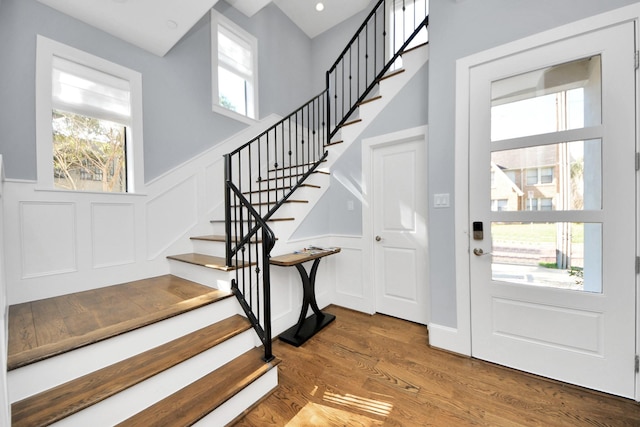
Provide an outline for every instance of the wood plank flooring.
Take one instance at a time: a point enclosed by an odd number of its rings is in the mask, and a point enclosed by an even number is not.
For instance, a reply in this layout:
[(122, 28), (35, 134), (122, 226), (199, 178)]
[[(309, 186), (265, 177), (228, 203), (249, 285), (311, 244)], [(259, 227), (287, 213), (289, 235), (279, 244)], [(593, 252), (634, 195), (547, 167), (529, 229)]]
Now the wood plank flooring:
[(138, 328), (214, 302), (231, 294), (169, 275), (168, 275), (67, 295), (9, 306), (9, 325), (8, 368), (13, 369), (48, 357)]
[(251, 426), (570, 426), (640, 426), (640, 406), (636, 402), (560, 383), (477, 360), (429, 348), (426, 327), (379, 314), (372, 316), (332, 306), (325, 310), (337, 316), (337, 320), (298, 349), (276, 340), (273, 351), (283, 361), (279, 366), (279, 388), (231, 425), (238, 427)]

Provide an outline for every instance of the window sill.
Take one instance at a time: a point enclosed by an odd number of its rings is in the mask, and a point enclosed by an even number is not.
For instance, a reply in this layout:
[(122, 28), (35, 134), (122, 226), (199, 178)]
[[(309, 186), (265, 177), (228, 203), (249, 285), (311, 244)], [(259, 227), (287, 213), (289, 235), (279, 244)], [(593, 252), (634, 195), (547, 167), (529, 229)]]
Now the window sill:
[(96, 196), (102, 196), (102, 195), (110, 197), (121, 196), (127, 197), (132, 196), (147, 196), (147, 193), (137, 192), (103, 192), (97, 191), (75, 190), (69, 190), (53, 188), (49, 188), (41, 186), (36, 186), (33, 191), (40, 192), (45, 192), (67, 194), (87, 195)]
[(213, 105), (213, 112), (233, 119), (244, 123), (250, 125), (254, 124), (259, 121), (251, 118), (220, 106), (216, 104), (217, 105)]

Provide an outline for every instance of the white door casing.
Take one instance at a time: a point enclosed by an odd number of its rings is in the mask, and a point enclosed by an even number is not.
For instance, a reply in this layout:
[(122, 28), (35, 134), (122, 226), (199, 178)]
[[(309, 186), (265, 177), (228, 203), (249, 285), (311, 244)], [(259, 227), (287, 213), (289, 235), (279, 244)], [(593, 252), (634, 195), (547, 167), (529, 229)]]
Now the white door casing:
[(426, 127), (419, 127), (374, 138), (363, 140), (363, 169), (365, 204), (363, 219), (366, 248), (370, 248), (366, 259), (370, 260), (371, 279), (374, 289), (375, 311), (426, 325), (429, 319), (428, 288), (428, 267), (426, 217), (427, 210), (426, 159)]
[[(559, 380), (627, 397), (635, 395), (635, 377), (634, 372), (636, 327), (635, 322), (636, 282), (635, 264), (636, 212), (635, 131), (635, 74), (633, 60), (635, 49), (634, 23), (628, 22), (517, 53), (472, 68), (470, 72), (469, 119), (469, 220), (484, 223), (484, 240), (470, 240), (470, 248), (491, 252), (491, 224), (518, 222), (601, 224), (602, 291), (584, 292), (496, 280), (492, 273), (492, 257), (469, 254), (470, 279), (472, 356)], [(491, 142), (491, 120), (490, 116), (491, 84), (497, 80), (594, 55), (602, 55), (602, 125), (540, 135)], [(584, 140), (600, 139), (602, 152), (602, 209), (499, 212), (490, 207), (490, 164), (492, 151)]]

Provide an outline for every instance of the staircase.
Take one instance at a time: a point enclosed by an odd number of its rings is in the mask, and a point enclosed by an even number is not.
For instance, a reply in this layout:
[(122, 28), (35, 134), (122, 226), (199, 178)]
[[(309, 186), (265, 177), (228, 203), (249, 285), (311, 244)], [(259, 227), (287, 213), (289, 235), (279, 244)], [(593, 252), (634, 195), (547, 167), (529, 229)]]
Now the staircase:
[[(225, 265), (235, 267), (252, 264), (251, 272), (238, 268), (231, 282), (231, 289), (264, 346), (263, 360), (271, 361), (271, 305), (270, 258), (276, 244), (274, 232), (269, 224), (285, 206), (295, 201), (303, 205), (307, 200), (295, 200), (291, 197), (314, 176), (321, 174), (330, 175), (330, 165), (338, 156), (330, 157), (330, 151), (342, 152), (335, 147), (354, 140), (354, 132), (348, 131), (362, 123), (361, 111), (376, 103), (380, 104), (383, 97), (378, 91), (384, 80), (405, 72), (398, 66), (403, 54), (428, 31), (428, 5), (426, 1), (379, 0), (327, 73), (325, 90), (258, 136), (225, 156)], [(294, 217), (285, 217), (280, 220), (292, 220)]]
[[(427, 10), (405, 9), (403, 0), (380, 0), (326, 75), (326, 90), (243, 146), (225, 156), (225, 216), (211, 220), (211, 234), (191, 237), (193, 252), (168, 256), (171, 274), (85, 292), (10, 307), (10, 349), (8, 381), (14, 426), (110, 426), (227, 425), (277, 386), (277, 358), (272, 354), (270, 254), (289, 251), (286, 244), (298, 221), (308, 213), (328, 186), (331, 166), (392, 98), (426, 60), (425, 48), (409, 51), (412, 41), (428, 26)], [(403, 32), (411, 34), (387, 62), (387, 46), (397, 46), (386, 33), (403, 22)], [(393, 9), (393, 25), (387, 21), (389, 7)], [(392, 68), (400, 57), (404, 67)]]

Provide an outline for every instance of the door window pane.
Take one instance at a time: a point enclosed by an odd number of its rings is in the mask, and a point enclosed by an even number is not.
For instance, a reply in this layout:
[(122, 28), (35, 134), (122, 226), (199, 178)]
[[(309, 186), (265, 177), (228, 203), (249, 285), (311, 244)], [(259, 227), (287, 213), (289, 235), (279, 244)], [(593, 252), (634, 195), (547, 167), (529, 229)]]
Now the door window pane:
[(491, 140), (495, 141), (526, 136), (536, 135), (597, 125), (601, 123), (601, 74), (600, 55), (586, 58), (533, 71), (493, 82), (491, 86)]
[(598, 293), (602, 293), (602, 225), (598, 223), (549, 223), (491, 222), (492, 248), (492, 280), (497, 281), (537, 286), (541, 286)]
[[(500, 199), (509, 199), (510, 210), (601, 210), (602, 164), (601, 139), (578, 141), (498, 151), (493, 151), (491, 155), (491, 170), (494, 175), (491, 191), (491, 200)], [(508, 170), (508, 174), (503, 171)]]

